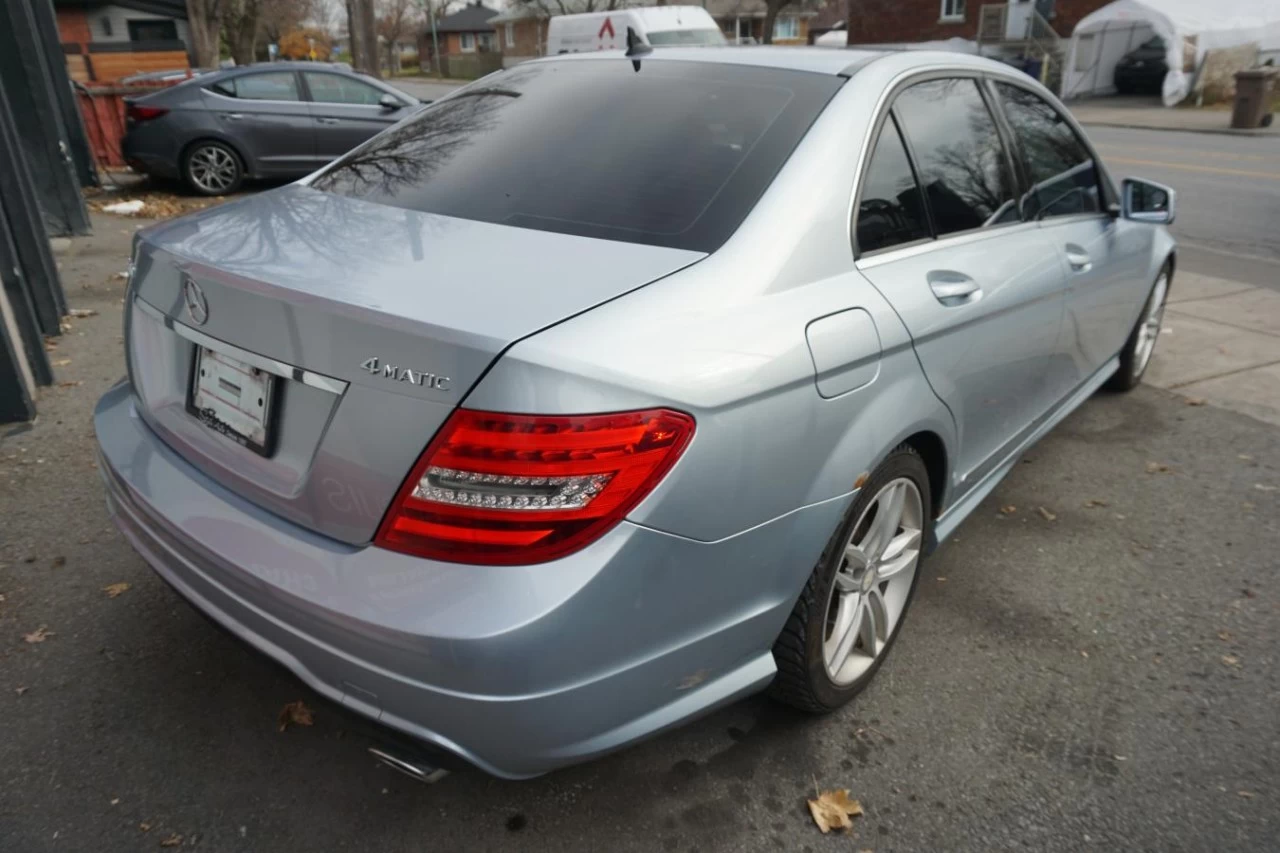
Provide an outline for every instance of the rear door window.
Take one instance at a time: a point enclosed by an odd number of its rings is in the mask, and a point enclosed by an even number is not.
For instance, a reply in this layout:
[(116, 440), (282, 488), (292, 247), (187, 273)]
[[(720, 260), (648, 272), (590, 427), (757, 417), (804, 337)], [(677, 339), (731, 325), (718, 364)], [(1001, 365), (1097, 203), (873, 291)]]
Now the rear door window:
[(996, 123), (983, 98), (974, 78), (937, 79), (913, 85), (898, 95), (893, 108), (911, 148), (937, 236), (1020, 221), (1016, 181)]
[(1011, 84), (996, 83), (995, 87), (1023, 158), (1031, 186), (1022, 204), (1024, 216), (1028, 219), (1101, 212), (1103, 205), (1100, 199), (1097, 168), (1089, 149), (1062, 115), (1049, 103), (1031, 91)]
[(884, 124), (872, 156), (862, 178), (856, 228), (857, 247), (862, 254), (929, 237), (930, 233), (920, 189), (914, 175), (895, 122), (891, 116)]
[(527, 228), (712, 252), (739, 226), (844, 79), (837, 76), (762, 67), (661, 60), (642, 61), (637, 71), (629, 59), (529, 63), (501, 72), (440, 101), (344, 157), (311, 183), (316, 189), (412, 210)]
[(215, 82), (206, 88), (224, 96), (252, 100), (301, 101), (295, 74), (291, 71), (248, 74)]

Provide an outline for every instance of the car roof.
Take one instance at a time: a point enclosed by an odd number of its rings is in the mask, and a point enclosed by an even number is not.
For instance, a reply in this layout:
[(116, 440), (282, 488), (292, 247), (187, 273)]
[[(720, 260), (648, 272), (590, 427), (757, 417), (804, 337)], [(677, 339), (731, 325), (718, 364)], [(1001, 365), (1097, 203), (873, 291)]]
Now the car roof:
[[(635, 58), (645, 62), (671, 60), (755, 66), (847, 76), (870, 63), (887, 59), (904, 70), (918, 66), (948, 65), (960, 68), (995, 69), (1007, 70), (1007, 66), (992, 60), (965, 53), (931, 50), (930, 51), (823, 48), (808, 46), (749, 46), (661, 47)], [(593, 51), (544, 57), (534, 62), (565, 61), (596, 61), (618, 57), (621, 51)]]

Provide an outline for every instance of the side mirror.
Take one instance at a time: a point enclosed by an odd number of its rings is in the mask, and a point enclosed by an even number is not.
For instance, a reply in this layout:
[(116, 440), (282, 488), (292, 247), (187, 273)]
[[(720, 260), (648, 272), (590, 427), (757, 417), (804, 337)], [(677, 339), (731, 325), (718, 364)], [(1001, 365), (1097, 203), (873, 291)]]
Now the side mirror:
[(378, 103), (384, 110), (393, 111), (401, 108), (405, 105), (399, 99), (389, 93), (385, 93), (380, 98)]
[(1122, 181), (1121, 215), (1125, 218), (1136, 221), (1158, 224), (1170, 224), (1174, 221), (1176, 192), (1171, 188), (1161, 184), (1134, 178), (1127, 178)]

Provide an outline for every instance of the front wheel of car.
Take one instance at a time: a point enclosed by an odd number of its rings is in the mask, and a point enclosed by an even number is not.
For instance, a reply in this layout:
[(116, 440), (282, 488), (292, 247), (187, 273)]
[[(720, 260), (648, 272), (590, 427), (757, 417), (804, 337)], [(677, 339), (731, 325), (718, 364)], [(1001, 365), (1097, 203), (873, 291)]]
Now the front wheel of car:
[(218, 196), (235, 192), (243, 181), (244, 171), (239, 155), (225, 143), (209, 140), (196, 143), (189, 148), (183, 157), (183, 177), (190, 188), (201, 195)]
[(904, 444), (895, 449), (867, 480), (819, 560), (772, 650), (778, 671), (770, 690), (773, 698), (808, 712), (826, 713), (846, 704), (866, 686), (883, 662), (898, 635), (916, 588), (924, 548), (932, 533), (931, 491), (926, 466), (914, 448)]
[(1161, 271), (1154, 283), (1137, 322), (1120, 355), (1120, 366), (1107, 383), (1107, 388), (1114, 391), (1126, 392), (1138, 386), (1149, 364), (1161, 331), (1164, 312), (1167, 300), (1170, 281), (1170, 268), (1166, 265)]

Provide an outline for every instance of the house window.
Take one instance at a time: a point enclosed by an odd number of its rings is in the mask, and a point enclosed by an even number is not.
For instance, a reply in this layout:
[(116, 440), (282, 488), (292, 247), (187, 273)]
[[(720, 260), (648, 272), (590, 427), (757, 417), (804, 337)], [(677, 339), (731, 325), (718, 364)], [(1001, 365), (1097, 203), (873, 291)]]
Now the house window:
[(460, 48), (463, 53), (475, 52), (476, 48), (475, 37), (474, 33), (462, 33), (460, 36)]
[(481, 33), (477, 35), (477, 43), (480, 50), (484, 52), (489, 52), (493, 50), (494, 46), (494, 34), (490, 33)]
[(965, 0), (941, 0), (941, 12), (940, 19), (944, 21), (963, 21), (965, 17)]
[(505, 45), (508, 49), (515, 46), (514, 22), (511, 22), (506, 23), (504, 28), (505, 36)]
[(130, 41), (174, 41), (178, 38), (175, 20), (128, 20), (127, 25)]
[(786, 39), (795, 39), (799, 37), (798, 32), (798, 19), (795, 17), (780, 17), (775, 19), (773, 35), (773, 40)]

